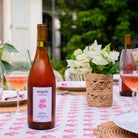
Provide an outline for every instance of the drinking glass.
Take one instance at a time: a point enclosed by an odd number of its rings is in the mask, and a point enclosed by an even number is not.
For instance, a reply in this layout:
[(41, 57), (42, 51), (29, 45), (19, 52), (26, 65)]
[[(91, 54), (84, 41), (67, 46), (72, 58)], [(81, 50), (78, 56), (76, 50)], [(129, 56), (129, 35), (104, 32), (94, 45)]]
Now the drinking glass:
[(131, 110), (124, 112), (117, 116), (115, 116), (114, 121), (116, 125), (129, 131), (136, 133), (138, 133), (138, 112), (136, 111), (135, 110), (134, 105), (135, 97), (138, 93), (136, 93), (138, 86), (138, 49), (123, 49), (121, 53), (120, 62), (120, 74), (121, 78), (125, 85), (126, 84), (132, 91), (132, 105)]
[(6, 71), (5, 73), (5, 77), (8, 83), (16, 90), (17, 94), (17, 109), (15, 113), (15, 115), (20, 115), (21, 113), (19, 105), (19, 96), (20, 90), (24, 88), (26, 85), (27, 84), (28, 76), (30, 69), (31, 64), (29, 59), (27, 50), (20, 50), (20, 51), (16, 53), (12, 53), (11, 60), (11, 64), (13, 68), (13, 70), (11, 71)]
[(132, 105), (131, 112), (135, 111), (134, 110), (134, 104), (136, 91), (138, 87), (138, 49), (123, 49), (121, 53), (120, 62), (120, 75), (122, 80), (132, 91)]

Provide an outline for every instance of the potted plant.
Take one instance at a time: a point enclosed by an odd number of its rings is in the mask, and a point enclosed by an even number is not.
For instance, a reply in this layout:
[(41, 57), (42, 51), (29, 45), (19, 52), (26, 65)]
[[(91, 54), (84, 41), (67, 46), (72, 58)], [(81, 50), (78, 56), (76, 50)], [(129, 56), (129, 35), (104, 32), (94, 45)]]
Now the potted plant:
[(112, 99), (113, 82), (113, 78), (112, 80), (113, 74), (119, 73), (119, 61), (118, 63), (119, 52), (113, 51), (110, 50), (110, 46), (111, 44), (106, 45), (105, 48), (102, 48), (102, 45), (99, 45), (96, 40), (95, 40), (93, 44), (89, 46), (86, 46), (86, 48), (84, 50), (78, 49), (74, 51), (71, 57), (71, 59), (67, 60), (68, 67), (69, 67), (72, 72), (79, 73), (79, 74), (82, 73), (86, 74), (86, 82), (87, 100), (89, 105), (94, 106), (111, 106), (113, 98)]

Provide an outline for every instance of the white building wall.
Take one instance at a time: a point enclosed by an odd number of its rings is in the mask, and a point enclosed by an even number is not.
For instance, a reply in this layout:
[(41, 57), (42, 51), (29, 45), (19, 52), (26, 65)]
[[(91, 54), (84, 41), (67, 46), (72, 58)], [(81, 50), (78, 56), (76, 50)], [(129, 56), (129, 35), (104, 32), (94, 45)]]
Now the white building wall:
[(3, 0), (3, 25), (4, 29), (3, 27), (4, 31), (3, 30), (4, 34), (4, 43), (7, 42), (11, 43), (12, 42), (11, 39), (11, 24), (12, 26), (11, 21), (12, 21), (11, 18), (11, 0)]
[[(24, 8), (28, 8), (26, 9), (27, 10), (19, 8), (16, 4), (20, 4), (18, 5), (21, 6), (19, 0), (3, 0), (3, 14), (4, 20), (3, 18), (4, 34), (4, 42), (9, 42), (7, 43), (15, 44), (17, 49), (23, 48), (27, 48), (30, 50), (31, 58), (33, 61), (35, 54), (36, 50), (37, 32), (37, 24), (43, 23), (42, 22), (42, 0), (21, 0), (21, 2), (27, 2), (25, 3), (24, 4)], [(23, 10), (28, 13), (26, 13), (24, 14)], [(17, 8), (15, 9), (14, 7), (16, 6)], [(23, 22), (25, 26), (21, 26), (23, 25)], [(22, 16), (19, 15), (22, 14)], [(27, 35), (28, 37), (25, 36)], [(18, 11), (19, 9), (19, 13)]]
[(37, 40), (37, 24), (41, 24), (42, 22), (42, 0), (30, 0), (30, 4), (31, 2), (30, 7), (30, 27), (31, 33), (30, 31), (31, 35), (31, 45), (30, 49), (31, 57), (33, 60), (36, 52)]

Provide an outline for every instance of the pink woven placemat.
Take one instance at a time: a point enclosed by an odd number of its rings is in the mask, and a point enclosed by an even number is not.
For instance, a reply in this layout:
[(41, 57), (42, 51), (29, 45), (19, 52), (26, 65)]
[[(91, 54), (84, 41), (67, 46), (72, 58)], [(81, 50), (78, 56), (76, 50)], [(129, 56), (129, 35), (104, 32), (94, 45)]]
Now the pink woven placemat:
[(98, 128), (93, 130), (93, 131), (97, 136), (97, 138), (138, 138), (138, 135), (134, 133), (130, 132), (119, 127), (112, 121), (109, 121), (104, 124), (101, 124), (96, 127)]

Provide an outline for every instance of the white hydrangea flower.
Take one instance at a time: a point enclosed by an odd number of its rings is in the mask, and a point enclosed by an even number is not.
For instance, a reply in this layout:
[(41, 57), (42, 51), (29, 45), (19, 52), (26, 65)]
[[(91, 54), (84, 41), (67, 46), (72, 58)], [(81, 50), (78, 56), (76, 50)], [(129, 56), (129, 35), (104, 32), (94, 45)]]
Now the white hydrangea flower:
[(111, 51), (108, 57), (109, 61), (110, 61), (114, 63), (116, 62), (114, 61), (117, 61), (119, 56), (119, 52), (113, 51)]
[(98, 45), (97, 40), (95, 40), (93, 44), (90, 45), (92, 46), (86, 46), (86, 48), (82, 51), (85, 53), (90, 52), (88, 51), (92, 51), (99, 52), (101, 49), (102, 45)]
[[(99, 68), (101, 73), (102, 73), (102, 69), (103, 71), (105, 65), (110, 64), (112, 62), (114, 65), (115, 61), (117, 61), (119, 56), (119, 52), (113, 51), (115, 50), (111, 51), (110, 50), (110, 44), (106, 45), (107, 46), (103, 49), (102, 50), (102, 45), (98, 45), (97, 41), (95, 39), (94, 43), (89, 46), (85, 46), (87, 47), (82, 51), (81, 49), (78, 49), (74, 51), (74, 55), (76, 56), (76, 60), (67, 60), (68, 67), (70, 67), (70, 69), (74, 72), (79, 73), (77, 74), (83, 73), (92, 72), (92, 69), (90, 65), (90, 61), (98, 66), (97, 69)], [(96, 73), (96, 70), (93, 71)], [(99, 74), (99, 69), (98, 72)]]
[(76, 67), (77, 65), (76, 66), (76, 61), (74, 60), (67, 60), (67, 67)]
[(78, 49), (74, 51), (74, 54), (75, 56), (80, 55), (82, 54), (82, 50), (80, 49)]
[(96, 64), (97, 65), (107, 65), (108, 63), (106, 59), (105, 59), (101, 56), (96, 56), (96, 57), (92, 59), (92, 62)]
[(90, 59), (86, 53), (82, 53), (81, 55), (77, 55), (76, 58), (76, 59), (81, 61), (84, 62), (89, 62), (89, 58)]
[(88, 51), (87, 53), (88, 57), (93, 58), (95, 58), (95, 56), (100, 56), (101, 55), (101, 51)]
[(76, 63), (77, 67), (81, 68), (85, 67), (86, 68), (90, 68), (89, 62), (85, 62), (77, 61)]
[(104, 50), (106, 49), (103, 49), (103, 52), (102, 52), (105, 58), (110, 62), (115, 63), (115, 61), (117, 61), (119, 56), (119, 52), (114, 51), (114, 50), (109, 53)]
[(90, 46), (92, 46), (92, 50), (97, 51), (97, 52), (101, 50), (102, 45), (98, 45), (97, 40), (95, 40), (93, 44)]

